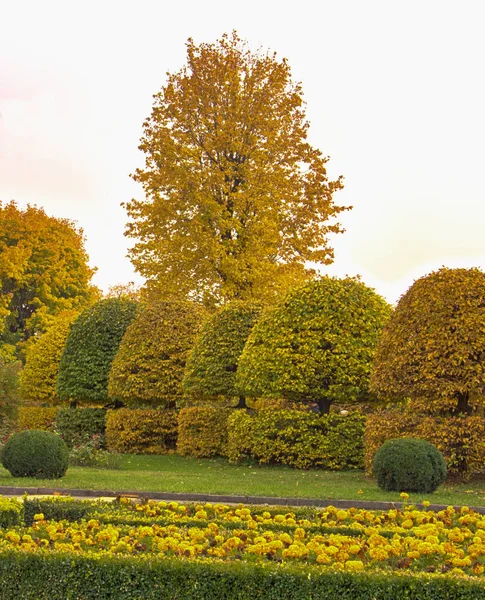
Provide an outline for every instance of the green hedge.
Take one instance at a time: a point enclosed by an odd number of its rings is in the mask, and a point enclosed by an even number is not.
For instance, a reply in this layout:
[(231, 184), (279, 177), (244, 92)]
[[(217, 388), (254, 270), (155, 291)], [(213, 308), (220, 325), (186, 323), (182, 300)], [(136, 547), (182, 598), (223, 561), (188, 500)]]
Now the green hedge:
[(159, 559), (103, 557), (96, 558), (64, 553), (52, 553), (39, 550), (36, 554), (7, 551), (0, 554), (1, 600), (72, 600), (76, 599), (89, 600), (121, 600), (175, 598), (179, 600), (253, 600), (257, 598), (268, 600), (387, 600), (402, 598), (410, 600), (435, 600), (439, 598), (450, 600), (485, 600), (485, 585), (483, 581), (439, 575), (420, 575), (372, 573), (364, 574), (338, 572), (305, 566), (270, 565)]
[(107, 508), (107, 502), (76, 500), (70, 497), (56, 497), (32, 498), (24, 497), (23, 506), (24, 511), (23, 516), (25, 526), (31, 526), (34, 520), (34, 515), (39, 514), (43, 514), (46, 520), (52, 520), (59, 521), (66, 520), (70, 522), (79, 521), (103, 507)]
[(253, 458), (262, 463), (278, 463), (300, 468), (318, 467), (329, 470), (356, 469), (363, 469), (363, 437), (365, 417), (357, 412), (346, 415), (334, 414), (318, 414), (296, 410), (263, 410), (253, 415), (243, 411), (234, 411), (228, 421), (228, 434), (227, 455), (230, 461), (235, 462), (247, 458)]
[(82, 409), (76, 408), (65, 408), (58, 411), (56, 417), (56, 429), (66, 443), (70, 448), (87, 442), (93, 436), (99, 436), (101, 439), (101, 446), (105, 447), (106, 410), (98, 408), (86, 408)]

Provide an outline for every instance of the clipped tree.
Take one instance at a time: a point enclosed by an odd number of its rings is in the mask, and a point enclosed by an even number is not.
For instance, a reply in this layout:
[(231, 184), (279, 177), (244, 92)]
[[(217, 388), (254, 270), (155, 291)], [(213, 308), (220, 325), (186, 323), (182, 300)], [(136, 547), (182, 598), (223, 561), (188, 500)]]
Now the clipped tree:
[[(205, 325), (196, 341), (188, 359), (183, 383), (183, 387), (189, 392), (202, 395), (234, 397), (239, 395), (235, 385), (236, 374), (239, 358), (243, 350), (248, 337), (261, 312), (260, 306), (245, 302), (233, 301), (215, 313)], [(239, 399), (238, 407), (242, 408), (246, 407), (245, 398), (241, 395)]]
[(367, 399), (369, 376), (376, 345), (383, 328), (391, 313), (391, 308), (383, 298), (359, 280), (352, 278), (340, 279), (325, 277), (290, 290), (284, 299), (271, 309), (266, 310), (252, 331), (240, 359), (236, 379), (237, 388), (248, 396), (279, 397), (298, 402), (313, 402), (318, 405), (321, 412), (328, 412), (333, 401), (349, 402)]
[(127, 298), (112, 298), (101, 300), (83, 312), (75, 321), (70, 330), (60, 362), (57, 384), (57, 394), (61, 400), (69, 400), (74, 403), (85, 401), (89, 402), (102, 403), (108, 401), (108, 378), (112, 362), (116, 354), (125, 331), (135, 316), (137, 309), (137, 303)]
[(128, 253), (136, 269), (160, 297), (196, 299), (210, 306), (234, 299), (250, 300), (266, 298), (293, 284), (306, 280), (314, 274), (307, 266), (309, 260), (324, 265), (333, 261), (333, 251), (329, 243), (329, 234), (341, 232), (341, 227), (335, 218), (345, 208), (334, 203), (333, 194), (343, 187), (341, 178), (329, 180), (326, 169), (327, 158), (307, 141), (309, 124), (306, 118), (301, 84), (293, 82), (287, 59), (278, 59), (275, 53), (254, 51), (234, 32), (210, 44), (196, 45), (191, 38), (187, 43), (187, 64), (178, 72), (169, 75), (166, 83), (155, 97), (152, 113), (145, 122), (140, 148), (146, 156), (145, 167), (135, 171), (133, 178), (144, 187), (144, 199), (130, 201), (125, 205), (130, 219), (125, 233), (136, 241)]
[(465, 269), (443, 268), (416, 281), (400, 299), (394, 312), (384, 331), (377, 348), (371, 381), (371, 389), (384, 398), (399, 400), (409, 398), (415, 403), (415, 407), (433, 413), (470, 414), (474, 408), (483, 403), (485, 395), (485, 274), (477, 268)]
[(20, 392), (24, 400), (33, 400), (54, 405), (60, 402), (57, 392), (57, 382), (61, 358), (63, 353), (68, 335), (73, 322), (77, 317), (79, 313), (68, 311), (59, 315), (49, 327), (45, 333), (36, 338), (31, 338), (33, 341), (28, 345), (26, 355), (26, 362), (20, 378)]
[(144, 308), (133, 321), (126, 331), (112, 367), (109, 379), (109, 395), (128, 404), (172, 407), (183, 397), (182, 380), (188, 355), (205, 320), (205, 312), (201, 305), (188, 301), (159, 301)]
[(49, 216), (40, 208), (29, 206), (22, 211), (13, 201), (7, 204), (0, 203), (0, 344), (21, 347), (24, 342), (36, 334), (45, 331), (50, 319), (65, 310), (81, 310), (93, 302), (99, 295), (99, 291), (89, 283), (95, 270), (89, 267), (87, 254), (85, 250), (83, 232), (68, 220)]

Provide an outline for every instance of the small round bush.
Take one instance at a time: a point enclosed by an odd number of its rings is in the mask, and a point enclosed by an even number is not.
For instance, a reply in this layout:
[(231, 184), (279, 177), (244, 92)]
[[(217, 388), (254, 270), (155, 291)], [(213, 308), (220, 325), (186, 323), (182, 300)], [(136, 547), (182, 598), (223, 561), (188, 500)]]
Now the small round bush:
[(68, 449), (62, 438), (53, 432), (38, 430), (28, 430), (11, 435), (2, 450), (2, 465), (15, 477), (30, 477), (52, 479), (64, 477), (68, 467)]
[(429, 493), (435, 491), (446, 478), (447, 471), (445, 461), (436, 447), (425, 440), (409, 438), (387, 440), (377, 451), (372, 464), (372, 471), (379, 487), (385, 491), (412, 492), (422, 492)]

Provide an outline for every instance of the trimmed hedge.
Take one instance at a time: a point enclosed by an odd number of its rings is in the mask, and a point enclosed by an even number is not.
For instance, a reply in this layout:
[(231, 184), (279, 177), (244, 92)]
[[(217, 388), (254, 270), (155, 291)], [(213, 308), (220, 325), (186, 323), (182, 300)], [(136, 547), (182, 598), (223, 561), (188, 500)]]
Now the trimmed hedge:
[(24, 507), (21, 502), (14, 498), (6, 498), (0, 496), (0, 527), (5, 528), (15, 526), (19, 526), (24, 524)]
[(64, 477), (68, 467), (68, 448), (60, 436), (52, 432), (40, 430), (27, 430), (12, 435), (8, 440), (2, 450), (1, 460), (2, 464), (10, 473), (14, 477), (30, 477), (54, 479)]
[(228, 437), (227, 456), (232, 463), (245, 458), (253, 458), (262, 463), (278, 463), (300, 468), (318, 467), (329, 470), (358, 469), (363, 468), (363, 437), (365, 417), (357, 412), (345, 416), (337, 414), (318, 414), (296, 410), (263, 410), (253, 416), (244, 411), (233, 412), (228, 421)]
[(178, 422), (176, 410), (147, 409), (119, 409), (108, 411), (106, 422), (106, 442), (107, 448), (110, 452), (138, 454), (164, 454), (175, 450), (177, 439)]
[(444, 457), (449, 473), (466, 478), (483, 471), (485, 462), (485, 417), (477, 416), (470, 416), (438, 417), (395, 409), (381, 411), (368, 416), (365, 428), (364, 441), (365, 449), (365, 469), (370, 475), (374, 456), (379, 447), (388, 439), (414, 437), (421, 438), (435, 445)]
[(56, 416), (59, 408), (55, 407), (50, 407), (27, 406), (18, 408), (17, 425), (17, 430), (19, 431), (36, 429), (34, 430), (43, 430), (54, 431)]
[(365, 574), (334, 571), (305, 566), (232, 563), (178, 560), (156, 560), (152, 558), (88, 557), (77, 554), (55, 553), (40, 550), (34, 553), (7, 551), (0, 553), (0, 576), (2, 583), (1, 600), (60, 600), (80, 598), (84, 600), (120, 600), (174, 598), (181, 600), (199, 600), (207, 597), (213, 600), (253, 600), (257, 598), (268, 600), (356, 600), (394, 600), (401, 597), (410, 600), (435, 600), (440, 597), (449, 600), (485, 600), (485, 585), (482, 580), (442, 575), (423, 575), (371, 573)]
[(86, 408), (82, 409), (76, 408), (67, 408), (59, 410), (56, 416), (56, 429), (69, 448), (85, 443), (93, 436), (100, 436), (101, 440), (101, 445), (105, 446), (106, 410), (97, 408)]
[(108, 378), (113, 360), (117, 353), (123, 336), (128, 326), (134, 318), (137, 311), (137, 303), (126, 298), (108, 298), (99, 301), (84, 311), (74, 322), (69, 333), (60, 362), (56, 388), (58, 396), (62, 399), (78, 402), (84, 402), (105, 403), (108, 399)]
[(227, 443), (227, 429), (228, 419), (233, 411), (232, 409), (206, 406), (208, 407), (198, 407), (184, 408), (179, 412), (178, 421), (178, 429), (177, 452), (184, 456), (192, 456), (202, 458), (225, 455), (225, 447)]
[(100, 507), (107, 505), (98, 501), (93, 501), (77, 500), (70, 497), (54, 497), (32, 498), (26, 497), (23, 502), (24, 516), (23, 515), (25, 526), (31, 526), (34, 520), (35, 514), (43, 514), (46, 520), (50, 520), (61, 521), (66, 520), (70, 522), (79, 521), (94, 512)]
[(379, 448), (373, 460), (372, 471), (379, 487), (387, 491), (432, 493), (445, 481), (447, 472), (445, 461), (436, 447), (425, 440), (413, 438), (389, 439)]

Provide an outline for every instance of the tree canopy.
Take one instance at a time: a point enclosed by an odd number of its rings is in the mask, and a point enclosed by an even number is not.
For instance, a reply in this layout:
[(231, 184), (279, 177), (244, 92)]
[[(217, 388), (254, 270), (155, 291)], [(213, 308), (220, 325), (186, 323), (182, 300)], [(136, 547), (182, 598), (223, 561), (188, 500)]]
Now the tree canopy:
[(279, 397), (298, 402), (316, 402), (322, 412), (327, 412), (333, 401), (348, 402), (367, 399), (369, 377), (376, 344), (384, 325), (390, 316), (391, 308), (383, 298), (360, 281), (352, 278), (340, 279), (325, 277), (290, 290), (284, 299), (272, 308), (265, 311), (252, 330), (240, 359), (236, 379), (237, 387), (248, 396)]
[(61, 359), (72, 323), (80, 314), (76, 312), (68, 311), (59, 314), (49, 326), (46, 332), (39, 336), (32, 339), (27, 348), (26, 355), (26, 362), (20, 378), (20, 388), (23, 399), (34, 400), (53, 405), (59, 402), (57, 391), (57, 381)]
[(200, 330), (204, 323), (206, 317), (204, 309), (198, 303), (187, 301), (160, 301), (145, 307), (136, 317), (126, 331), (111, 369), (109, 380), (109, 395), (131, 405), (144, 404), (159, 406), (172, 407), (183, 397), (182, 380), (188, 355)]
[(128, 326), (135, 316), (137, 309), (137, 303), (127, 298), (110, 298), (101, 300), (83, 312), (72, 324), (60, 362), (57, 384), (57, 392), (61, 400), (69, 400), (75, 402), (90, 402), (103, 403), (108, 399), (108, 378), (113, 360), (118, 351), (123, 336)]
[(51, 318), (63, 311), (83, 308), (95, 299), (98, 290), (89, 284), (95, 269), (88, 267), (88, 257), (84, 247), (83, 232), (68, 220), (47, 216), (43, 210), (33, 206), (21, 209), (13, 202), (6, 204), (0, 203), (0, 343), (14, 346), (25, 341), (39, 331), (43, 331)]
[(334, 217), (348, 208), (334, 204), (333, 194), (343, 187), (342, 179), (329, 180), (326, 170), (327, 157), (307, 142), (309, 124), (306, 120), (301, 85), (292, 81), (290, 68), (286, 59), (278, 60), (276, 54), (253, 52), (235, 31), (212, 44), (195, 45), (191, 38), (187, 43), (187, 64), (178, 72), (168, 75), (168, 81), (156, 95), (151, 115), (145, 122), (140, 148), (146, 154), (145, 167), (136, 170), (132, 178), (144, 186), (145, 200), (133, 200), (125, 205), (130, 219), (125, 234), (137, 240), (130, 252), (130, 257), (136, 269), (160, 297), (184, 297), (201, 301), (208, 305), (234, 299), (264, 299), (292, 284), (306, 280), (314, 273), (304, 266), (310, 260), (324, 265), (333, 261), (333, 251), (328, 242), (328, 234), (343, 231)]
[(480, 269), (455, 269), (443, 268), (416, 281), (400, 299), (392, 317), (386, 327), (378, 345), (371, 381), (371, 388), (381, 396), (388, 399), (413, 399), (416, 407), (432, 412), (470, 413), (473, 407), (483, 403), (485, 395), (485, 275)]
[(261, 307), (247, 302), (234, 301), (227, 304), (210, 318), (196, 340), (188, 359), (183, 384), (184, 388), (189, 392), (202, 395), (235, 397), (239, 394), (235, 387), (235, 381), (238, 362), (248, 337), (261, 312)]

